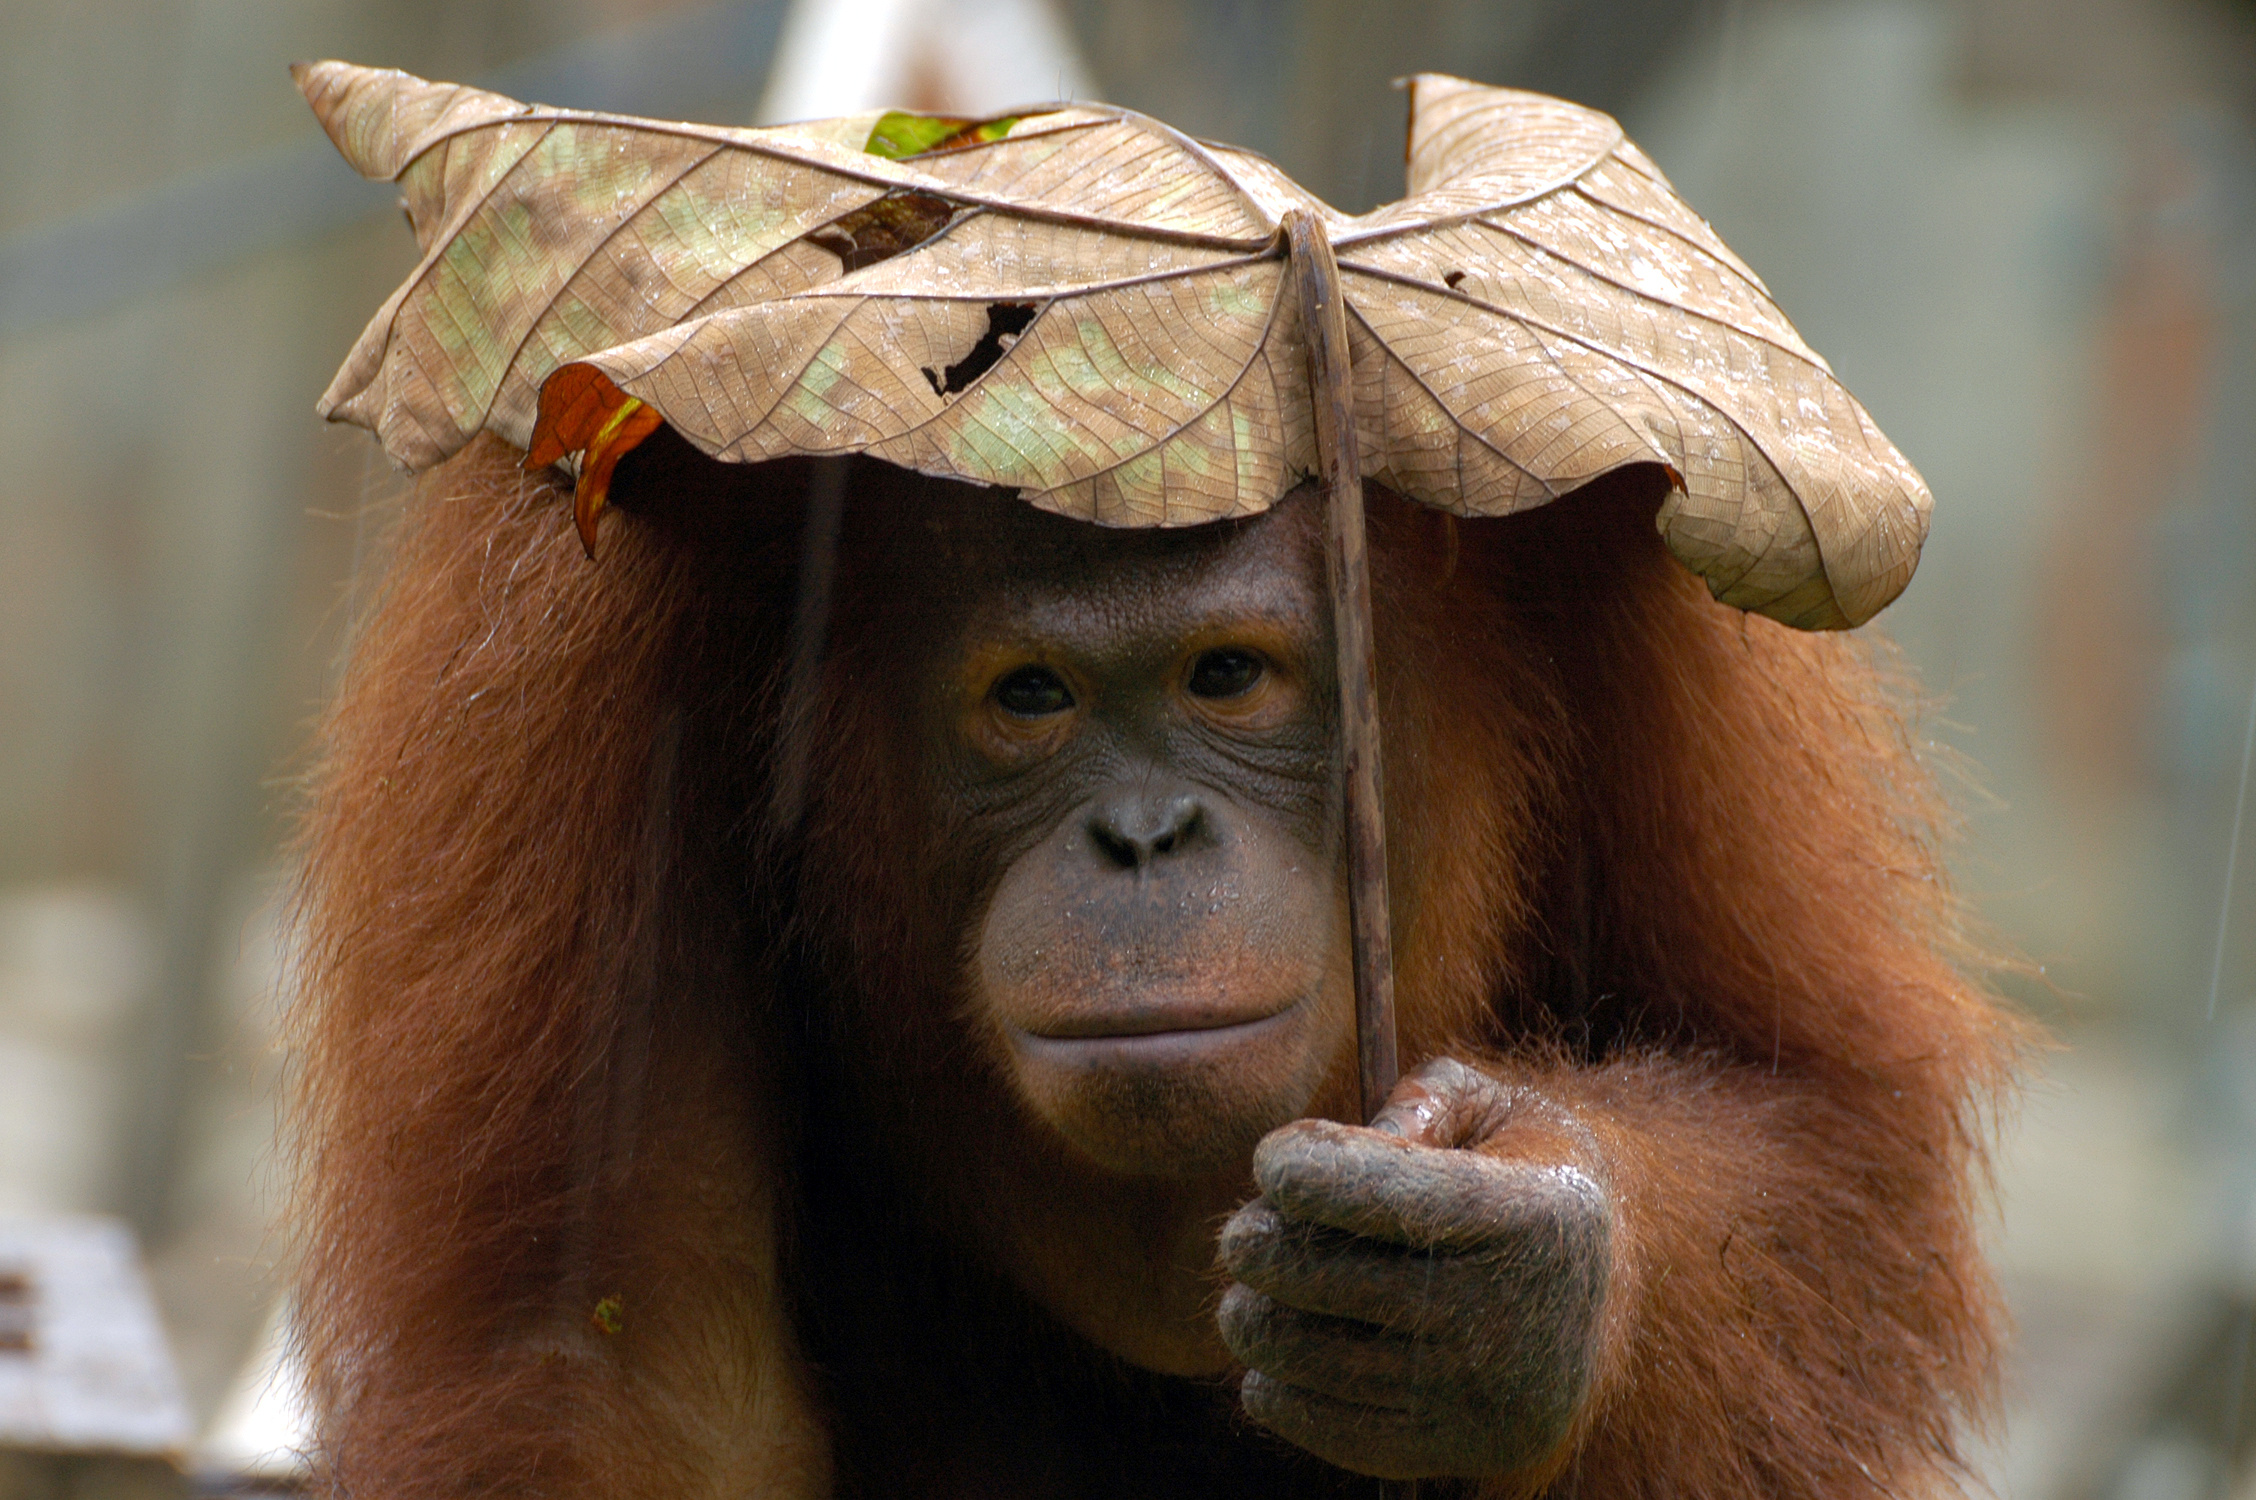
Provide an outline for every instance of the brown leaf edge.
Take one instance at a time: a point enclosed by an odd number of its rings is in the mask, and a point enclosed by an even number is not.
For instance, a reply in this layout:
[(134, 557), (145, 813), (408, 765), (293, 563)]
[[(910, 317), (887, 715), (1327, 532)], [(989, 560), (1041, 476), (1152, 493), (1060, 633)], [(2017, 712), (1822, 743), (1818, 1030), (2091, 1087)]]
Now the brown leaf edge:
[[(610, 484), (618, 462), (666, 423), (657, 409), (622, 391), (607, 377), (588, 365), (573, 362), (556, 370), (540, 387), (536, 423), (523, 465), (528, 469), (548, 467), (575, 453), (582, 454), (574, 501), (575, 527), (587, 557), (594, 560), (600, 515), (608, 508)], [(846, 273), (902, 253), (946, 227), (959, 205), (929, 194), (897, 191), (807, 236), (839, 257)], [(889, 159), (960, 150), (1002, 139), (1026, 114), (977, 119), (893, 111), (880, 118), (864, 144), (864, 153)]]

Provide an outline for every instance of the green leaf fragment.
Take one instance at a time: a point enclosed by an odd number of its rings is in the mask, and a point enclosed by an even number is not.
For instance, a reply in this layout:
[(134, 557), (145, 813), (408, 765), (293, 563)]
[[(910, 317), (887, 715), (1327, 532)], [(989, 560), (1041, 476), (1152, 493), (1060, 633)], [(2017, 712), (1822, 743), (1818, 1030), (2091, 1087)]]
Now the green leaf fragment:
[(933, 151), (958, 149), (1003, 139), (1018, 122), (1019, 116), (980, 120), (892, 111), (879, 118), (863, 148), (866, 154), (897, 160)]

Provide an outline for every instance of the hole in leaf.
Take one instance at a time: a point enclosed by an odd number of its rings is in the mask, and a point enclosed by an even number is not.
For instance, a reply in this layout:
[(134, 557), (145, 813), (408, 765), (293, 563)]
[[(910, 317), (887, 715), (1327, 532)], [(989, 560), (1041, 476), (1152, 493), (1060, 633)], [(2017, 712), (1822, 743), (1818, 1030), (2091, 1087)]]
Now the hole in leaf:
[(1466, 274), (1463, 270), (1452, 270), (1444, 274), (1443, 279), (1446, 286), (1454, 291), (1465, 278)]
[(806, 239), (839, 257), (843, 272), (848, 274), (890, 258), (923, 242), (948, 225), (958, 205), (932, 194), (895, 191), (808, 233)]
[(1031, 303), (993, 303), (987, 307), (988, 328), (963, 359), (946, 367), (944, 374), (925, 366), (922, 371), (938, 395), (955, 395), (970, 385), (997, 363), (1036, 316), (1038, 305)]

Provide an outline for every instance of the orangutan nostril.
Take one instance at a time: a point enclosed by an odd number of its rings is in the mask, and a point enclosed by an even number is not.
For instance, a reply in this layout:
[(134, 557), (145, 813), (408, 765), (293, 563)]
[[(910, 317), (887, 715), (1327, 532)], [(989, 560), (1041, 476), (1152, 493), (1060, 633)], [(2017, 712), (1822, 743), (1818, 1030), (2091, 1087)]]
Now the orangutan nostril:
[(1108, 859), (1122, 869), (1138, 869), (1185, 846), (1195, 832), (1203, 826), (1205, 810), (1197, 797), (1186, 794), (1156, 800), (1137, 793), (1105, 801), (1092, 817), (1088, 826), (1091, 838)]

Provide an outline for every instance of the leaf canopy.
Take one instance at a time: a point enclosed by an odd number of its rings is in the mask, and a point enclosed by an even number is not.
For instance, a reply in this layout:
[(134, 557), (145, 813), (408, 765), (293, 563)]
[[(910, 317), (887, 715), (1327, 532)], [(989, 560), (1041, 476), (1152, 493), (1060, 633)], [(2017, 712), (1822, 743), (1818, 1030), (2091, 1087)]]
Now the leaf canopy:
[(1539, 506), (1625, 464), (1665, 465), (1674, 485), (1656, 520), (1668, 547), (1725, 602), (1812, 629), (1860, 624), (1900, 592), (1915, 566), (1932, 502), (1925, 485), (1780, 313), (1765, 288), (1607, 116), (1552, 98), (1427, 73), (1412, 80), (1407, 197), (1358, 217), (1338, 214), (1255, 154), (1195, 140), (1122, 108), (1056, 104), (980, 122), (890, 112), (755, 130), (666, 123), (538, 106), (399, 73), (329, 62), (300, 66), (298, 81), (342, 154), (365, 175), (398, 181), (424, 257), (362, 335), (320, 409), (374, 430), (396, 462), (419, 470), (489, 429), (546, 463), (576, 452), (607, 467), (660, 420), (723, 461), (859, 452), (928, 474), (1015, 488), (1037, 506), (1114, 526), (1185, 525), (1261, 511), (1317, 470), (1307, 346), (1279, 224), (1293, 208), (1312, 213), (1336, 256), (1352, 357), (1354, 418), (1364, 476), (1453, 514), (1493, 517)]

